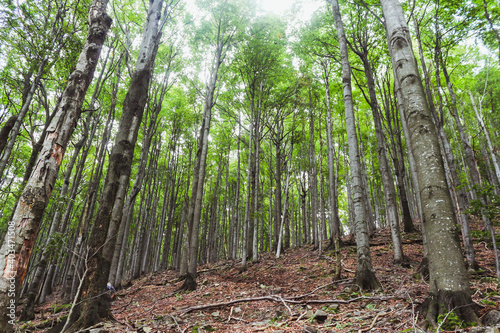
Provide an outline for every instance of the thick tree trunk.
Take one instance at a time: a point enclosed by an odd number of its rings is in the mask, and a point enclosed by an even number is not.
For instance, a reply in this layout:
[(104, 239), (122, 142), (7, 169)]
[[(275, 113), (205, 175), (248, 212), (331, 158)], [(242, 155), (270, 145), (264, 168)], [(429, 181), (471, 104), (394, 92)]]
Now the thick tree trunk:
[(95, 222), (89, 240), (89, 247), (90, 255), (89, 260), (85, 263), (88, 268), (88, 274), (82, 290), (82, 309), (77, 320), (69, 329), (73, 330), (88, 327), (102, 319), (110, 316), (108, 299), (105, 293), (116, 241), (116, 234), (108, 235), (108, 229), (118, 231), (124, 199), (130, 175), (133, 155), (138, 133), (147, 99), (149, 84), (151, 78), (160, 35), (159, 25), (163, 0), (155, 0), (150, 3), (147, 22), (145, 26), (139, 56), (129, 89), (123, 103), (123, 111), (115, 141), (110, 157), (107, 173)]
[[(121, 285), (122, 279), (123, 265), (125, 254), (125, 250), (131, 221), (133, 217), (133, 211), (136, 198), (142, 187), (145, 172), (147, 168), (148, 159), (152, 138), (156, 132), (158, 115), (161, 109), (161, 104), (165, 95), (168, 84), (168, 82), (164, 82), (161, 91), (159, 99), (153, 108), (151, 114), (151, 118), (147, 127), (146, 134), (143, 138), (143, 142), (139, 162), (138, 171), (132, 187), (124, 203), (122, 212), (115, 211), (115, 214), (121, 214), (121, 219), (119, 226), (118, 233), (116, 237), (116, 242), (110, 271), (109, 282), (117, 288)], [(110, 230), (110, 235), (116, 234), (116, 230)], [(114, 221), (118, 217), (113, 217)]]
[(75, 69), (68, 79), (68, 83), (63, 95), (57, 112), (49, 128), (48, 133), (34, 169), (18, 202), (12, 219), (8, 224), (8, 230), (0, 250), (0, 269), (2, 273), (0, 279), (0, 331), (7, 332), (12, 330), (12, 324), (7, 307), (16, 297), (9, 297), (10, 281), (16, 280), (14, 293), (18, 293), (24, 280), (31, 252), (52, 190), (67, 146), (81, 113), (81, 108), (89, 85), (92, 80), (101, 49), (112, 21), (106, 13), (107, 0), (91, 2), (89, 14), (89, 30), (87, 39), (79, 58)]
[(467, 263), (471, 269), (479, 269), (475, 256), (474, 248), (470, 236), (470, 230), (468, 216), (466, 213), (467, 201), (467, 197), (465, 191), (461, 185), (456, 168), (456, 163), (450, 143), (445, 133), (442, 117), (443, 113), (443, 105), (442, 96), (440, 91), (441, 83), (439, 64), (443, 64), (443, 73), (445, 77), (449, 91), (452, 103), (451, 110), (456, 122), (460, 137), (464, 146), (470, 171), (474, 181), (480, 181), (480, 177), (475, 158), (458, 115), (456, 104), (456, 97), (446, 67), (440, 56), (442, 55), (440, 40), (441, 39), (438, 23), (438, 13), (436, 13), (436, 23), (435, 66), (435, 76), (438, 87), (437, 91), (439, 106), (439, 114), (436, 109), (430, 85), (430, 79), (425, 62), (421, 43), (419, 27), (415, 21), (415, 23), (419, 50), (424, 77), (428, 104), (431, 113), (434, 119), (444, 152), (444, 159), (446, 170), (448, 171), (450, 182), (450, 192), (452, 199), (456, 202), (457, 214), (457, 218), (460, 222)]
[[(439, 314), (444, 312), (455, 311), (460, 319), (470, 322), (479, 322), (478, 317), (473, 308), (467, 273), (461, 251), (453, 208), (446, 181), (441, 152), (439, 148), (439, 139), (428, 108), (415, 57), (411, 47), (411, 41), (401, 5), (398, 0), (381, 0), (388, 38), (389, 49), (391, 54), (397, 86), (403, 99), (405, 120), (408, 125), (409, 135), (407, 139), (411, 142), (416, 163), (423, 215), (428, 251), (430, 278), (430, 294), (428, 302), (427, 320), (435, 326)], [(447, 261), (449, 265), (442, 264)]]
[(353, 283), (358, 286), (363, 290), (373, 290), (381, 287), (380, 283), (376, 277), (372, 267), (367, 224), (366, 208), (366, 201), (369, 198), (364, 198), (362, 187), (362, 172), (356, 130), (352, 98), (351, 79), (351, 71), (348, 56), (347, 43), (337, 0), (331, 0), (332, 10), (339, 41), (339, 46), (341, 55), (343, 92), (347, 133), (348, 137), (349, 157), (351, 173), (352, 187), (352, 200), (354, 208), (354, 214), (356, 230), (357, 256), (357, 262), (356, 275)]

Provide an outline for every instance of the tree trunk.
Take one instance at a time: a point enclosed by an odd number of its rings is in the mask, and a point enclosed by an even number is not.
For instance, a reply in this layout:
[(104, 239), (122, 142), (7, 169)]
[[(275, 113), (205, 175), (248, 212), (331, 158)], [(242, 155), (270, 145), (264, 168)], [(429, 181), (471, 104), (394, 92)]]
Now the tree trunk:
[(18, 116), (14, 115), (7, 120), (0, 131), (0, 155), (1, 155), (8, 141), (9, 134), (11, 130), (14, 126), (16, 122)]
[(13, 293), (18, 293), (25, 277), (30, 255), (52, 190), (67, 146), (81, 113), (81, 108), (89, 85), (92, 80), (101, 49), (112, 21), (105, 11), (107, 0), (91, 2), (89, 14), (89, 30), (87, 39), (79, 58), (75, 69), (68, 79), (68, 83), (63, 95), (57, 112), (50, 126), (36, 165), (18, 202), (12, 219), (8, 224), (8, 230), (0, 250), (0, 269), (3, 273), (0, 279), (0, 331), (8, 332), (13, 329), (12, 324), (9, 320), (7, 307), (15, 297), (8, 297), (11, 278), (16, 280), (16, 287)]
[(450, 94), (452, 105), (450, 109), (457, 123), (457, 127), (464, 146), (466, 152), (469, 168), (473, 167), (474, 170), (471, 170), (472, 178), (476, 180), (480, 179), (474, 155), (464, 131), (459, 118), (456, 106), (456, 97), (446, 68), (440, 58), (442, 54), (440, 43), (440, 36), (437, 13), (435, 22), (436, 28), (435, 61), (435, 76), (438, 87), (437, 91), (439, 103), (439, 114), (436, 110), (430, 84), (430, 79), (425, 62), (421, 43), (419, 27), (415, 20), (415, 23), (418, 45), (425, 82), (426, 92), (430, 111), (434, 119), (445, 155), (445, 167), (448, 166), (448, 171), (450, 179), (450, 194), (456, 203), (457, 211), (457, 218), (460, 222), (462, 227), (461, 231), (464, 245), (467, 262), (470, 268), (475, 270), (479, 268), (478, 264), (475, 258), (474, 248), (470, 236), (470, 229), (468, 217), (466, 213), (467, 197), (465, 192), (461, 185), (456, 168), (455, 158), (452, 151), (451, 145), (445, 133), (442, 114), (443, 114), (443, 103), (440, 90), (441, 82), (439, 68), (439, 64), (443, 64), (443, 73), (445, 77)]
[[(436, 325), (439, 314), (455, 311), (459, 318), (468, 322), (478, 322), (479, 319), (472, 306), (471, 293), (464, 261), (462, 256), (451, 199), (447, 186), (441, 153), (439, 147), (439, 140), (428, 108), (415, 57), (411, 47), (411, 41), (401, 5), (398, 0), (381, 0), (386, 26), (389, 47), (394, 69), (395, 81), (403, 99), (405, 120), (407, 123), (410, 136), (406, 139), (412, 144), (417, 171), (428, 251), (430, 278), (430, 295), (427, 302), (428, 310), (426, 318), (432, 325)], [(442, 264), (449, 261), (449, 265)]]
[(363, 290), (374, 290), (381, 287), (380, 283), (376, 277), (372, 268), (371, 257), (369, 243), (369, 236), (367, 227), (366, 202), (369, 198), (364, 198), (362, 186), (362, 175), (361, 164), (358, 145), (352, 98), (351, 79), (351, 71), (348, 56), (347, 43), (337, 0), (331, 0), (332, 10), (339, 41), (339, 46), (341, 55), (343, 92), (347, 133), (348, 137), (349, 156), (351, 173), (352, 189), (352, 200), (354, 208), (354, 214), (356, 230), (357, 256), (357, 265), (355, 278), (353, 283), (358, 286)]
[(335, 237), (340, 241), (341, 234), (340, 229), (340, 220), (337, 207), (338, 197), (336, 188), (337, 184), (335, 176), (335, 163), (333, 137), (333, 125), (330, 96), (329, 73), (329, 69), (330, 59), (321, 61), (324, 76), (323, 77), (325, 86), (326, 94), (327, 122), (327, 133), (328, 169), (329, 182), (328, 185), (328, 195), (330, 210), (330, 238), (332, 243), (335, 244)]
[(310, 169), (310, 183), (309, 185), (311, 189), (311, 214), (312, 240), (314, 245), (314, 249), (319, 249), (321, 240), (320, 237), (318, 222), (317, 218), (318, 210), (318, 192), (316, 160), (316, 155), (314, 135), (314, 123), (312, 96), (310, 89), (309, 91), (309, 100), (310, 114), (309, 121), (310, 125), (309, 134), (309, 157)]
[(375, 131), (378, 149), (377, 149), (379, 164), (379, 168), (382, 180), (385, 203), (386, 203), (386, 215), (387, 221), (390, 227), (394, 251), (394, 264), (402, 264), (405, 259), (403, 251), (399, 223), (399, 218), (396, 200), (396, 194), (394, 186), (394, 181), (388, 159), (383, 128), (380, 116), (380, 110), (378, 101), (376, 96), (375, 81), (372, 68), (368, 58), (368, 50), (367, 35), (359, 36), (358, 42), (359, 46), (355, 41), (356, 49), (354, 51), (361, 59), (363, 64), (369, 92), (369, 97), (368, 102), (371, 108), (375, 126)]
[(212, 113), (212, 109), (214, 105), (214, 96), (218, 79), (218, 70), (221, 63), (222, 55), (222, 47), (218, 47), (215, 62), (216, 65), (211, 74), (211, 78), (209, 83), (206, 87), (205, 101), (203, 119), (200, 132), (200, 138), (197, 156), (197, 179), (193, 181), (193, 189), (191, 199), (192, 213), (189, 217), (191, 220), (191, 229), (189, 237), (187, 272), (186, 278), (182, 287), (185, 290), (195, 290), (197, 286), (196, 280), (197, 274), (197, 267), (199, 228), (201, 218), (203, 199), (203, 193), (204, 181), (206, 170), (206, 162), (208, 150), (208, 139)]
[[(146, 168), (153, 135), (156, 133), (158, 115), (161, 110), (161, 105), (167, 90), (168, 84), (168, 79), (162, 83), (160, 95), (153, 108), (150, 116), (151, 118), (147, 127), (146, 135), (144, 135), (138, 169), (134, 183), (124, 203), (122, 212), (115, 211), (117, 214), (121, 214), (121, 219), (119, 226), (112, 262), (110, 270), (109, 282), (116, 288), (121, 285), (122, 279), (123, 264), (125, 255), (125, 246), (127, 242), (128, 235), (131, 221), (133, 217), (133, 211), (136, 198), (142, 187), (145, 172)], [(111, 233), (113, 234), (117, 231), (111, 230)]]
[[(147, 21), (143, 33), (143, 37), (135, 70), (133, 74), (130, 86), (123, 103), (123, 111), (114, 145), (111, 152), (106, 178), (104, 184), (99, 207), (89, 240), (89, 250), (91, 255), (86, 265), (88, 269), (87, 279), (84, 284), (82, 294), (82, 309), (76, 322), (70, 327), (71, 331), (91, 326), (102, 319), (110, 317), (108, 300), (104, 292), (107, 284), (116, 240), (116, 233), (119, 227), (126, 189), (129, 180), (134, 149), (145, 106), (147, 101), (149, 84), (151, 78), (160, 36), (159, 25), (163, 0), (155, 0), (150, 3)], [(110, 236), (108, 228), (114, 232)]]

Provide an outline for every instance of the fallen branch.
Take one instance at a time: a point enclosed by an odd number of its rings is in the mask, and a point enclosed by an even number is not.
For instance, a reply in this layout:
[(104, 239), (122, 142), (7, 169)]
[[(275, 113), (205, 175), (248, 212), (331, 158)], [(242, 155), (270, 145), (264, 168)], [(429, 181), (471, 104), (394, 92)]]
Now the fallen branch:
[(330, 299), (329, 301), (328, 299), (322, 300), (306, 300), (300, 303), (308, 304), (329, 303), (348, 304), (354, 302), (356, 302), (362, 300), (376, 300), (385, 301), (396, 298), (395, 297), (395, 296), (362, 296), (347, 300)]
[(347, 300), (331, 299), (302, 300), (298, 300), (303, 296), (299, 296), (290, 298), (284, 298), (280, 296), (276, 295), (265, 296), (252, 298), (245, 298), (233, 300), (227, 302), (215, 303), (190, 307), (179, 310), (184, 313), (189, 313), (195, 311), (202, 310), (210, 308), (214, 308), (223, 307), (239, 303), (247, 302), (266, 301), (276, 302), (280, 303), (285, 302), (295, 304), (319, 304), (330, 303), (347, 304), (358, 301), (363, 300), (381, 300), (381, 301), (393, 299), (395, 296), (376, 296), (370, 297), (366, 296), (362, 296)]
[(379, 317), (385, 316), (391, 312), (379, 312), (374, 319), (369, 327), (364, 329), (361, 329), (360, 332), (366, 332), (372, 330)]
[(181, 311), (184, 313), (189, 313), (194, 311), (206, 309), (211, 308), (228, 306), (231, 305), (244, 302), (267, 301), (281, 302), (281, 301), (278, 297), (274, 296), (265, 296), (261, 297), (251, 298), (246, 298), (228, 301), (229, 302), (216, 303), (197, 306), (182, 309)]

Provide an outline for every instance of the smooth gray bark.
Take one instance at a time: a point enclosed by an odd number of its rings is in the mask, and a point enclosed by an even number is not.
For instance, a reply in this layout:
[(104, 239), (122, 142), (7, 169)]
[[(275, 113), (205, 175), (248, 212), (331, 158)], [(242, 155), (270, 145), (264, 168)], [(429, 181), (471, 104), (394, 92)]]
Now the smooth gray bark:
[(352, 97), (351, 78), (351, 70), (348, 56), (347, 41), (345, 35), (339, 7), (337, 0), (331, 0), (332, 11), (338, 36), (342, 67), (342, 73), (343, 93), (349, 154), (352, 188), (352, 201), (354, 209), (354, 214), (356, 233), (357, 255), (357, 262), (356, 275), (353, 283), (357, 285), (363, 290), (373, 290), (381, 287), (380, 283), (376, 277), (372, 268), (367, 221), (366, 211), (366, 200), (369, 199), (364, 197), (362, 185), (362, 171), (356, 129)]
[(398, 0), (381, 0), (386, 26), (389, 48), (392, 60), (397, 87), (400, 91), (404, 108), (404, 117), (403, 121), (407, 122), (409, 135), (407, 139), (412, 145), (417, 171), (428, 251), (430, 278), (430, 296), (428, 300), (427, 320), (435, 326), (439, 314), (454, 310), (460, 318), (469, 322), (478, 322), (478, 318), (474, 310), (471, 306), (472, 302), (467, 273), (460, 246), (452, 202), (449, 194), (438, 137), (427, 103), (416, 61), (411, 45), (411, 40), (402, 8)]

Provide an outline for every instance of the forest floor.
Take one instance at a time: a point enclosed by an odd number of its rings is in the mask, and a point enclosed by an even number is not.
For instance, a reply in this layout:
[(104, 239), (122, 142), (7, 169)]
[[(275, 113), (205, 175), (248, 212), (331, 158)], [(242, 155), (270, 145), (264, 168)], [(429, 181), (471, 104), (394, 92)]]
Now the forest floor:
[[(132, 282), (130, 286), (118, 291), (117, 297), (112, 306), (112, 312), (116, 322), (103, 323), (98, 326), (105, 332), (279, 332), (414, 332), (423, 318), (417, 311), (418, 305), (425, 300), (429, 289), (427, 283), (415, 273), (424, 253), (420, 233), (404, 234), (404, 251), (410, 262), (404, 267), (393, 265), (390, 230), (381, 230), (371, 238), (372, 261), (375, 272), (383, 287), (382, 291), (363, 293), (349, 287), (356, 268), (356, 245), (347, 245), (342, 250), (342, 281), (332, 281), (335, 263), (333, 251), (325, 251), (321, 254), (310, 246), (287, 250), (278, 260), (270, 253), (262, 254), (259, 263), (249, 263), (248, 270), (240, 272), (240, 261), (227, 261), (199, 266), (198, 289), (192, 292), (181, 292), (177, 272), (170, 270), (149, 275)], [(493, 309), (500, 310), (500, 284), (495, 275), (495, 259), (487, 233), (475, 231), (475, 250), (481, 270), (470, 275), (473, 300), (482, 306), (481, 315)], [(48, 324), (56, 322), (68, 309), (55, 314), (59, 300), (54, 298), (51, 302), (37, 308), (37, 319), (22, 327), (28, 332), (45, 332)], [(440, 331), (446, 331), (444, 324)]]

